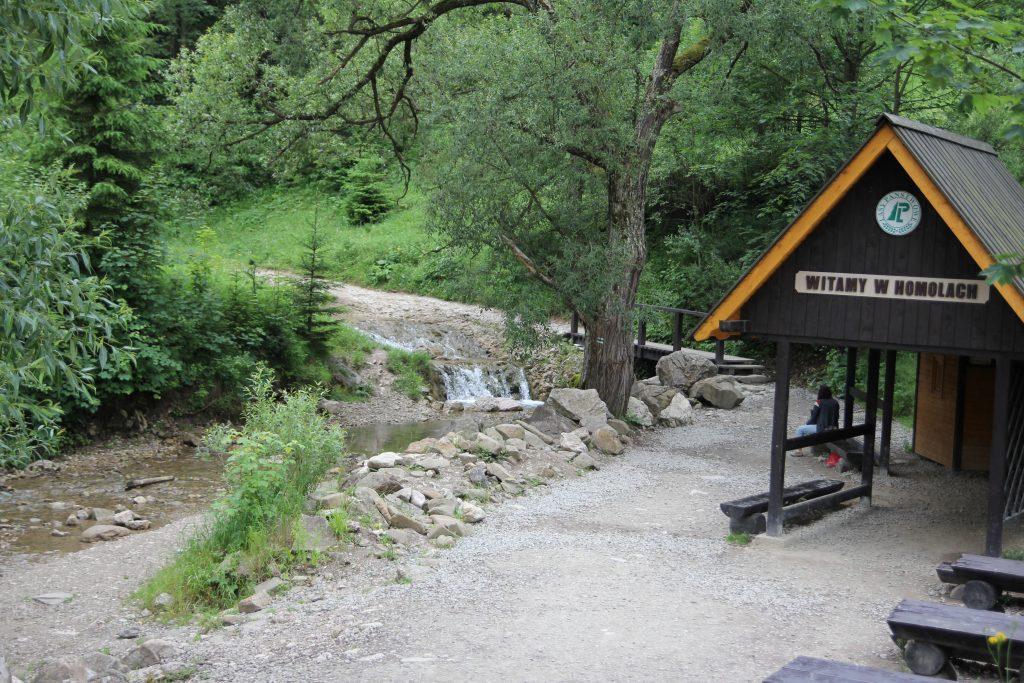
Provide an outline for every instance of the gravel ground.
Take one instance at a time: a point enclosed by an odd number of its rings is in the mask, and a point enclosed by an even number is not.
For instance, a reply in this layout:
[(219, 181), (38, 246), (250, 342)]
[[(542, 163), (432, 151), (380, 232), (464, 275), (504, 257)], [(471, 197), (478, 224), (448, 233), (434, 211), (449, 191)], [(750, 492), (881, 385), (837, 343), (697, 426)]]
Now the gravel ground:
[[(976, 474), (953, 477), (927, 462), (898, 453), (895, 477), (877, 475), (874, 507), (849, 506), (810, 525), (790, 529), (781, 540), (759, 537), (747, 548), (726, 544), (727, 522), (717, 503), (766, 488), (771, 395), (765, 390), (731, 412), (701, 410), (696, 425), (650, 433), (623, 456), (605, 461), (601, 471), (544, 487), (491, 511), (487, 520), (451, 551), (429, 550), (396, 561), (329, 562), (308, 586), (296, 587), (248, 622), (196, 638), (194, 628), (167, 628), (143, 621), (144, 631), (178, 641), (199, 664), (198, 676), (214, 681), (601, 680), (757, 681), (800, 653), (894, 669), (901, 667), (883, 620), (900, 598), (944, 599), (933, 569), (944, 553), (979, 550), (983, 541), (985, 480)], [(0, 623), (0, 641), (8, 643), (8, 657), (20, 665), (55, 652), (84, 652), (108, 645), (116, 654), (127, 647), (112, 636), (135, 616), (120, 603), (173, 547), (180, 523), (0, 576), (0, 613), (14, 615)], [(792, 482), (830, 474), (815, 457), (790, 459), (786, 480)], [(63, 589), (81, 596), (55, 609), (27, 602), (28, 595)], [(802, 421), (811, 397), (795, 391), (791, 425)], [(1007, 545), (1022, 545), (1024, 534), (1017, 526), (1007, 532)], [(411, 583), (395, 583), (397, 568), (411, 577)], [(907, 436), (898, 430), (895, 445)]]

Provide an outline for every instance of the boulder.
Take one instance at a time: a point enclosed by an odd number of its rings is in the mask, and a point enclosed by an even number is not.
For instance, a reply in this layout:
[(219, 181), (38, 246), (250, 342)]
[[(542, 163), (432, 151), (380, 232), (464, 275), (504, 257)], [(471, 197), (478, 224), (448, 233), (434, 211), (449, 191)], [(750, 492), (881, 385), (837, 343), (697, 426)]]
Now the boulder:
[(459, 506), (459, 502), (452, 499), (437, 499), (429, 501), (427, 508), (428, 515), (442, 515), (455, 517)]
[(589, 470), (596, 470), (600, 468), (596, 460), (588, 454), (585, 453), (575, 454), (571, 461), (573, 465), (580, 469)]
[(151, 524), (150, 520), (137, 518), (123, 524), (125, 527), (132, 531), (138, 531), (147, 530), (150, 528)]
[(624, 447), (616, 431), (610, 426), (601, 427), (594, 431), (591, 438), (594, 446), (601, 452), (611, 455), (619, 455), (624, 451)]
[(479, 507), (467, 501), (462, 501), (460, 508), (461, 514), (463, 518), (467, 523), (474, 524), (478, 523), (484, 520), (486, 516), (485, 512)]
[(171, 594), (165, 592), (159, 594), (153, 599), (152, 604), (154, 611), (164, 611), (173, 606), (174, 598)]
[(320, 516), (300, 515), (300, 527), (293, 542), (293, 550), (315, 551), (322, 552), (337, 544), (337, 539), (326, 518)]
[(127, 524), (135, 519), (134, 513), (130, 510), (124, 510), (113, 515), (113, 523), (120, 526), (127, 526)]
[(658, 360), (656, 367), (657, 375), (662, 386), (688, 390), (696, 383), (701, 380), (715, 375), (717, 371), (715, 363), (708, 358), (686, 349), (682, 349), (667, 355)]
[(741, 387), (733, 377), (724, 375), (719, 375), (698, 381), (690, 390), (690, 395), (705, 404), (724, 409), (732, 409), (739, 405), (744, 399), (745, 395)]
[(489, 484), (487, 473), (487, 467), (483, 464), (477, 464), (469, 470), (467, 477), (472, 484), (479, 485), (485, 485)]
[(431, 438), (426, 438), (411, 443), (406, 447), (405, 452), (415, 454), (423, 454), (428, 452), (430, 448), (434, 446), (437, 442), (437, 439)]
[(125, 655), (121, 661), (130, 671), (156, 665), (169, 660), (177, 654), (177, 647), (171, 642), (160, 639), (151, 639), (138, 646)]
[(32, 679), (32, 683), (86, 683), (90, 677), (89, 670), (84, 661), (76, 657), (61, 657), (61, 658), (44, 662), (38, 669)]
[(643, 427), (651, 427), (654, 423), (654, 416), (650, 409), (645, 402), (634, 396), (629, 397), (627, 407), (627, 416)]
[(515, 479), (507, 469), (500, 464), (495, 462), (486, 463), (485, 469), (486, 473), (502, 482), (509, 481), (515, 481)]
[(444, 535), (456, 537), (462, 537), (468, 534), (468, 528), (460, 521), (452, 517), (441, 515), (431, 515), (430, 519), (434, 525), (427, 535), (429, 539), (433, 539), (439, 536)]
[(532, 415), (528, 418), (526, 422), (534, 427), (541, 433), (552, 435), (557, 435), (565, 432), (569, 432), (575, 429), (576, 425), (573, 421), (557, 412), (555, 409), (547, 404), (545, 404), (535, 409)]
[(254, 588), (254, 593), (265, 593), (269, 595), (274, 595), (275, 593), (283, 591), (287, 586), (286, 582), (278, 577), (272, 577), (258, 584)]
[(444, 457), (434, 454), (430, 455), (420, 456), (414, 459), (410, 465), (421, 468), (424, 470), (440, 473), (442, 469), (450, 464)]
[(388, 524), (391, 516), (391, 511), (387, 503), (375, 490), (368, 487), (357, 487), (354, 493), (355, 506), (361, 514), (366, 514), (377, 519), (385, 524)]
[(473, 403), (469, 404), (466, 408), (479, 412), (494, 412), (498, 411), (498, 399), (491, 397), (481, 397), (476, 399)]
[(320, 496), (315, 499), (317, 508), (320, 509), (331, 510), (343, 507), (348, 497), (346, 494), (338, 492)]
[(672, 387), (666, 387), (659, 385), (653, 385), (641, 382), (635, 382), (631, 389), (631, 395), (644, 403), (655, 418), (659, 412), (669, 405), (673, 397), (677, 394), (679, 390)]
[(428, 448), (428, 453), (434, 453), (450, 459), (456, 457), (459, 451), (459, 449), (450, 441), (446, 439), (441, 439)]
[(395, 494), (398, 499), (411, 505), (419, 509), (425, 509), (427, 502), (426, 496), (420, 491), (408, 487), (402, 489)]
[(4, 656), (1, 650), (0, 653), (0, 683), (11, 683), (12, 676), (8, 667)]
[(130, 534), (129, 530), (123, 527), (104, 524), (97, 524), (83, 530), (80, 540), (87, 543), (99, 541), (107, 541)]
[(266, 593), (257, 593), (244, 599), (238, 603), (238, 608), (239, 612), (245, 614), (254, 613), (262, 610), (269, 606), (272, 602), (271, 596)]
[(396, 492), (402, 488), (402, 483), (393, 473), (383, 470), (367, 473), (355, 483), (358, 488), (369, 488), (381, 494), (385, 494)]
[(496, 400), (496, 412), (512, 412), (521, 410), (522, 406), (517, 400), (505, 397), (501, 397)]
[(362, 380), (358, 373), (348, 366), (342, 358), (333, 356), (327, 359), (327, 366), (330, 371), (333, 383), (340, 385), (351, 391), (355, 391), (361, 388), (362, 384)]
[(402, 529), (408, 529), (413, 531), (422, 535), (427, 535), (428, 529), (425, 524), (402, 513), (397, 513), (392, 516), (390, 523), (392, 527)]
[(684, 394), (679, 393), (673, 398), (671, 402), (658, 416), (658, 424), (667, 427), (677, 427), (692, 424), (694, 419), (693, 409), (689, 401)]
[(404, 458), (399, 454), (391, 452), (386, 452), (373, 456), (366, 461), (367, 467), (372, 471), (388, 468), (392, 468), (400, 465), (404, 463)]
[(516, 439), (523, 440), (525, 437), (526, 431), (522, 426), (515, 424), (499, 424), (494, 429), (505, 439)]
[(477, 435), (475, 442), (475, 447), (477, 450), (481, 450), (492, 455), (497, 455), (501, 453), (503, 447), (503, 443), (486, 434), (482, 433)]
[(595, 429), (606, 424), (609, 415), (606, 404), (602, 401), (595, 389), (556, 388), (551, 391), (545, 404), (560, 414), (589, 429)]
[(103, 652), (93, 652), (84, 656), (83, 660), (88, 669), (93, 673), (91, 680), (99, 679), (105, 683), (110, 683), (114, 681), (126, 680), (124, 676), (128, 672), (128, 668), (117, 658)]
[(94, 520), (100, 524), (113, 524), (114, 512), (115, 511), (107, 509), (94, 507), (89, 510), (89, 517), (87, 518)]
[(532, 432), (526, 430), (523, 440), (527, 448), (542, 450), (547, 446), (546, 442), (538, 436)]
[(559, 444), (559, 448), (563, 450), (579, 453), (585, 453), (589, 450), (580, 437), (580, 436), (575, 433), (571, 432), (562, 434)]
[(322, 412), (334, 416), (338, 415), (344, 412), (346, 405), (344, 402), (335, 400), (321, 399), (318, 403), (318, 409)]

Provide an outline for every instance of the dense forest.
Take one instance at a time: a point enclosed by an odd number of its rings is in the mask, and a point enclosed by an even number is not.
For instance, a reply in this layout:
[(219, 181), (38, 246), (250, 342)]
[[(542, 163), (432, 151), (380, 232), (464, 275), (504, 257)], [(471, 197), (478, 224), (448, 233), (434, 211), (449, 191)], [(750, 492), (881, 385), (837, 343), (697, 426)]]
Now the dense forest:
[[(708, 309), (872, 130), (880, 112), (894, 112), (989, 141), (1018, 178), (1024, 178), (1024, 37), (1017, 0), (437, 0), (433, 2), (230, 0), (0, 1), (0, 104), (3, 110), (0, 163), (0, 465), (25, 464), (88, 435), (88, 425), (132, 425), (154, 409), (213, 415), (238, 412), (245, 379), (262, 363), (285, 385), (312, 384), (323, 379), (325, 350), (334, 342), (323, 276), (505, 308), (512, 342), (525, 344), (549, 315), (574, 310), (607, 343), (587, 348), (582, 383), (596, 389), (621, 414), (632, 381), (631, 334), (635, 302)], [(306, 273), (298, 286), (272, 286), (257, 274), (268, 267)], [(668, 335), (667, 322), (651, 321), (650, 335)]]

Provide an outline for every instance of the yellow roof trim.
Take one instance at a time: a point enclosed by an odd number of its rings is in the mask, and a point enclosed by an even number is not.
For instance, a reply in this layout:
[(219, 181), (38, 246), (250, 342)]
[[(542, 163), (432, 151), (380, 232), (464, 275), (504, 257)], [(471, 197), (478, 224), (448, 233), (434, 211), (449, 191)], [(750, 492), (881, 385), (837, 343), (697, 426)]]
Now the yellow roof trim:
[[(948, 200), (910, 151), (898, 138), (894, 137), (888, 144), (888, 149), (892, 153), (964, 247), (980, 269), (985, 269), (995, 263), (995, 259), (964, 221), (958, 212)], [(1000, 284), (995, 286), (1019, 319), (1024, 320), (1024, 297), (1017, 288), (1009, 284)]]
[(874, 135), (819, 194), (765, 253), (747, 274), (707, 317), (694, 333), (695, 340), (701, 341), (710, 338), (725, 339), (736, 334), (723, 332), (718, 328), (722, 321), (737, 319), (741, 308), (833, 209), (896, 138), (895, 133), (891, 126), (887, 124), (880, 127)]

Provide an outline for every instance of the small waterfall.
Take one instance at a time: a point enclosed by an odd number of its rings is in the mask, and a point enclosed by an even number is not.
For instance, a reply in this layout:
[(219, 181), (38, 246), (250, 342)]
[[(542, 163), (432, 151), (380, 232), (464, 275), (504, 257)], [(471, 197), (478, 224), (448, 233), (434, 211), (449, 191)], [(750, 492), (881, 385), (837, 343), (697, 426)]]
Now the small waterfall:
[(511, 398), (522, 401), (530, 401), (529, 387), (523, 368), (503, 366), (439, 363), (437, 368), (443, 384), (447, 400), (462, 402), (471, 402), (482, 397)]
[(470, 404), (481, 398), (509, 398), (520, 402), (525, 406), (534, 406), (540, 403), (531, 399), (529, 385), (524, 368), (499, 362), (486, 356), (486, 352), (472, 340), (455, 331), (421, 324), (408, 324), (400, 327), (394, 326), (379, 330), (359, 329), (362, 333), (381, 346), (409, 351), (426, 350), (433, 356), (434, 386), (433, 393), (435, 397), (456, 402)]

